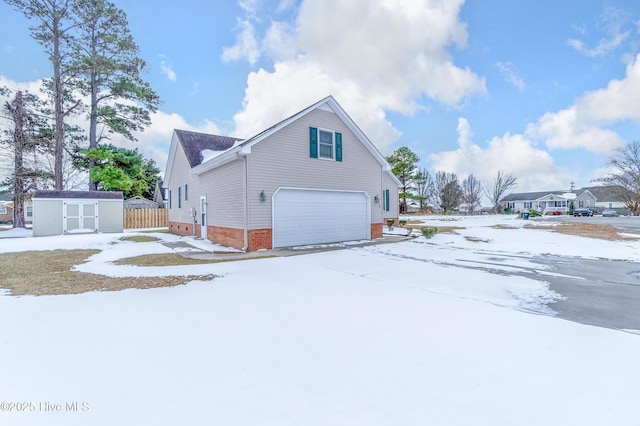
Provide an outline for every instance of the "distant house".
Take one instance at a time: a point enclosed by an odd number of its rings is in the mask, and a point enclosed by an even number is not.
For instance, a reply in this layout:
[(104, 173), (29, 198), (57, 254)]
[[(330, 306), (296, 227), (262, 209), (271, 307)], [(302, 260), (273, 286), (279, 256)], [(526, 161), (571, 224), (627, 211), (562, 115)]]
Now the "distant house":
[(587, 188), (593, 193), (597, 200), (595, 205), (597, 209), (601, 210), (606, 209), (616, 209), (619, 213), (628, 212), (628, 210), (624, 203), (617, 194), (617, 190), (620, 187), (604, 186), (598, 187), (591, 187)]
[[(2, 192), (0, 195), (0, 223), (13, 223), (13, 215), (14, 205), (13, 194), (6, 192)], [(25, 223), (32, 223), (33, 210), (31, 200), (27, 199), (24, 202), (24, 209)]]
[(155, 190), (154, 189), (153, 201), (157, 203), (159, 209), (160, 208), (166, 208), (166, 192), (164, 188), (163, 187), (163, 181), (159, 179), (156, 183)]
[(571, 208), (573, 203), (573, 208), (595, 208), (597, 199), (588, 187), (573, 191), (565, 191), (561, 190), (555, 191), (531, 192), (525, 193), (512, 193), (502, 198), (501, 201), (506, 208), (516, 212), (522, 211), (526, 209), (539, 211), (543, 214), (549, 214), (556, 212), (567, 213)]
[(158, 209), (159, 207), (158, 203), (140, 196), (136, 196), (123, 201), (124, 209)]
[(163, 185), (168, 189), (169, 231), (177, 234), (196, 235), (217, 243), (250, 251), (300, 245), (381, 238), (384, 224), (388, 219), (398, 220), (398, 181), (385, 158), (336, 101), (331, 95), (246, 140), (174, 129)]

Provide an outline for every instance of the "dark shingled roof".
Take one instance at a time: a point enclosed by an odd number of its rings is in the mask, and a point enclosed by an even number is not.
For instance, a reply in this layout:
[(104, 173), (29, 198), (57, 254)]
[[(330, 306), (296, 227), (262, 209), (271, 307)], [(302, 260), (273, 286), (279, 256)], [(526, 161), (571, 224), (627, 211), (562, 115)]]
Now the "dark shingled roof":
[(81, 191), (59, 190), (36, 190), (32, 198), (63, 198), (86, 199), (110, 199), (123, 200), (123, 193), (118, 191)]
[(179, 130), (176, 129), (175, 131), (182, 146), (188, 160), (191, 168), (201, 164), (203, 160), (202, 151), (206, 149), (216, 151), (225, 151), (233, 147), (236, 142), (242, 140), (236, 138)]

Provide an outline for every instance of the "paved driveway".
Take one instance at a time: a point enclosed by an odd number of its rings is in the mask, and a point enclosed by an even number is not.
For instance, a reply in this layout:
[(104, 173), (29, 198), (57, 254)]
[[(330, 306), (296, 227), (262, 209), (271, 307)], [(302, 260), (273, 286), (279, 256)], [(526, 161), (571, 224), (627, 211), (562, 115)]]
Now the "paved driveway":
[(565, 297), (565, 300), (559, 301), (550, 305), (557, 313), (559, 317), (586, 324), (618, 329), (640, 330), (640, 263), (602, 259), (583, 259), (559, 257), (541, 257), (533, 261), (550, 266), (553, 271), (564, 276), (552, 276), (543, 278), (550, 283), (550, 288)]

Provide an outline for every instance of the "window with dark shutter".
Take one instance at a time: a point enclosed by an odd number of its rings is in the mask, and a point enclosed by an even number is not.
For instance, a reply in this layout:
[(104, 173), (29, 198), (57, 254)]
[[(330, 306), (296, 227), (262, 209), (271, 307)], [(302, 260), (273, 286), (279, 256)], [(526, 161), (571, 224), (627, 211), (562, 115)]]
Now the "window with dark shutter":
[(317, 128), (310, 128), (310, 157), (313, 158), (318, 158), (318, 132)]

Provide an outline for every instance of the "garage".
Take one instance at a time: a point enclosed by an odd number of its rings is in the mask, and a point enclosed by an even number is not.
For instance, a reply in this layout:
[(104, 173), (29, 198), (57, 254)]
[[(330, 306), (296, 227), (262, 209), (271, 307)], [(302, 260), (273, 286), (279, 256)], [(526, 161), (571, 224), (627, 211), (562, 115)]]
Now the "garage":
[(273, 248), (369, 239), (371, 234), (370, 201), (368, 194), (362, 191), (348, 191), (309, 189), (279, 188), (273, 196)]

